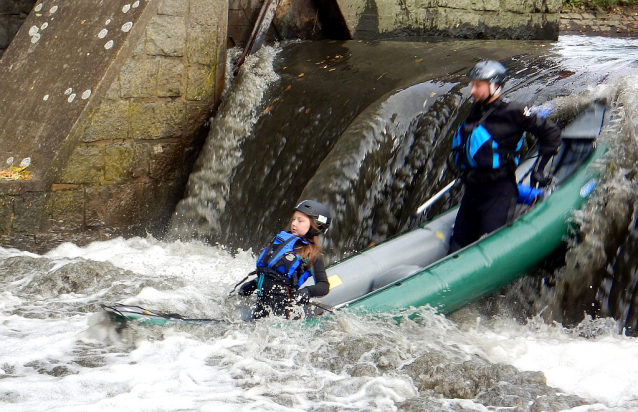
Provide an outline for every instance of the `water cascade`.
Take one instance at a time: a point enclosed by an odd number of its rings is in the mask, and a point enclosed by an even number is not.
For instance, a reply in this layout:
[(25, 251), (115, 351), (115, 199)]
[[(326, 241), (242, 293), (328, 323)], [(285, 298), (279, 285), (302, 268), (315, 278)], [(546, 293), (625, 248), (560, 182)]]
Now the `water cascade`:
[[(293, 43), (263, 50), (248, 60), (226, 94), (224, 105), (212, 121), (210, 135), (173, 220), (170, 239), (139, 238), (110, 240), (80, 247), (67, 242), (43, 256), (0, 247), (0, 409), (10, 411), (150, 410), (423, 411), (635, 411), (638, 407), (638, 340), (632, 336), (636, 325), (636, 259), (637, 91), (636, 41), (567, 37), (556, 43), (491, 41), (355, 42)], [(285, 225), (291, 209), (300, 198), (316, 198), (331, 206), (336, 218), (325, 244), (332, 261), (419, 223), (412, 211), (453, 178), (446, 161), (450, 134), (467, 107), (467, 89), (462, 74), (478, 60), (488, 58), (506, 61), (514, 73), (507, 87), (508, 97), (551, 109), (558, 122), (566, 121), (594, 99), (605, 99), (614, 117), (603, 137), (611, 146), (607, 176), (585, 208), (571, 217), (580, 228), (567, 247), (535, 272), (495, 296), (446, 318), (421, 307), (415, 320), (394, 321), (393, 315), (370, 317), (338, 313), (318, 327), (300, 327), (299, 323), (268, 319), (251, 323), (238, 320), (236, 299), (227, 293), (254, 266), (254, 252)], [(115, 328), (101, 314), (99, 304), (117, 302), (198, 317), (214, 317), (225, 321), (207, 326), (143, 327)], [(428, 212), (430, 217), (458, 199), (458, 189), (446, 196)]]
[[(572, 325), (582, 320), (584, 313), (634, 320), (630, 303), (617, 290), (635, 289), (634, 276), (613, 278), (613, 265), (628, 234), (634, 201), (635, 133), (635, 62), (613, 51), (602, 56), (594, 45), (583, 51), (569, 39), (551, 49), (538, 42), (523, 43), (503, 41), (483, 43), (437, 40), (420, 43), (380, 42), (335, 42), (293, 43), (279, 49), (267, 48), (251, 59), (252, 66), (232, 82), (229, 101), (213, 121), (213, 129), (173, 221), (173, 235), (183, 239), (195, 239), (245, 250), (262, 247), (273, 233), (285, 226), (291, 208), (302, 198), (317, 199), (330, 205), (335, 216), (333, 227), (323, 243), (327, 258), (334, 261), (416, 225), (459, 201), (460, 187), (455, 188), (423, 216), (414, 217), (415, 208), (452, 180), (455, 173), (448, 163), (451, 135), (468, 107), (467, 82), (463, 75), (478, 59), (489, 58), (504, 60), (508, 55), (511, 75), (504, 92), (508, 98), (551, 108), (554, 120), (564, 124), (597, 98), (607, 101), (614, 114), (611, 128), (604, 133), (612, 148), (613, 170), (598, 196), (582, 211), (573, 216), (583, 232), (570, 243), (569, 251), (549, 268), (541, 268), (538, 274), (520, 282), (533, 282), (534, 296), (544, 296), (521, 306), (521, 284), (512, 288), (509, 307), (525, 318), (542, 312), (546, 318)], [(544, 281), (543, 273), (557, 271), (550, 281)], [(251, 118), (236, 115), (241, 110)]]

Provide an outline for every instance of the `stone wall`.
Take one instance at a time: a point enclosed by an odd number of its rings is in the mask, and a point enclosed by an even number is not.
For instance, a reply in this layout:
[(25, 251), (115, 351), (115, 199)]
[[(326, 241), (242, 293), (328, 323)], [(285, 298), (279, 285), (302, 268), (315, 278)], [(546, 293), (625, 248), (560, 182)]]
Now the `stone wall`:
[(371, 39), (398, 36), (418, 36), (439, 35), (462, 38), (507, 39), (558, 39), (561, 0), (335, 0), (340, 9), (350, 33), (352, 39)]
[(224, 61), (228, 3), (224, 0), (140, 0), (97, 2), (93, 0), (40, 0), (0, 60), (0, 150), (0, 169), (7, 169), (6, 158), (13, 157), (16, 165), (24, 158), (31, 158), (32, 180), (0, 181), (0, 245), (41, 252), (63, 241), (81, 243), (122, 235), (161, 234), (182, 194), (192, 165), (205, 136), (205, 125), (223, 86)]
[(0, 58), (22, 25), (35, 4), (36, 0), (0, 0)]

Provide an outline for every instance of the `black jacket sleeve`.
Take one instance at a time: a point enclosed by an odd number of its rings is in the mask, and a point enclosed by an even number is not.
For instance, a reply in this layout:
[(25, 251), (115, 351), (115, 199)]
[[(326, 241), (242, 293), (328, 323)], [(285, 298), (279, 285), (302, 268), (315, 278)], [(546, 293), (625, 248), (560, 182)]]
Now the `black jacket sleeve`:
[(522, 129), (533, 134), (537, 138), (539, 146), (539, 151), (541, 155), (552, 155), (556, 154), (561, 143), (561, 130), (559, 126), (548, 118), (539, 116), (531, 111), (528, 107), (518, 104), (511, 104), (511, 107), (519, 119)]
[(307, 288), (311, 297), (324, 296), (328, 294), (330, 287), (328, 282), (327, 275), (325, 268), (325, 264), (321, 255), (314, 260), (313, 266), (313, 274), (315, 285), (308, 286)]
[(538, 142), (541, 155), (551, 155), (556, 154), (561, 143), (561, 129), (552, 121), (545, 117), (540, 117), (526, 106), (517, 102), (512, 102), (500, 97), (492, 103), (485, 105), (474, 104), (466, 120), (466, 124), (475, 124), (489, 111), (488, 115), (484, 120), (484, 126), (489, 132), (493, 139), (497, 141), (500, 147), (511, 150), (516, 148), (524, 132), (528, 132), (534, 135)]

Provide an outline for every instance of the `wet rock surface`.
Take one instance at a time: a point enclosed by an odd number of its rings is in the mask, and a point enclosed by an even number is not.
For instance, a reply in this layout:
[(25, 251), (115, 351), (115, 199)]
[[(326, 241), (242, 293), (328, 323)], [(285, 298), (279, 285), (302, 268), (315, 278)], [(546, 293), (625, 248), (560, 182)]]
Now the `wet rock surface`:
[(638, 37), (638, 6), (634, 5), (632, 6), (620, 6), (614, 7), (608, 10), (584, 10), (572, 8), (563, 8), (560, 21), (560, 35), (583, 35), (596, 36), (619, 37)]
[(477, 357), (460, 363), (448, 361), (443, 354), (432, 353), (417, 359), (402, 369), (410, 376), (422, 395), (429, 394), (428, 399), (409, 400), (404, 403), (404, 410), (418, 410), (419, 405), (413, 404), (424, 401), (431, 402), (431, 397), (441, 396), (445, 398), (460, 399), (471, 399), (481, 404), (499, 408), (506, 408), (517, 411), (537, 411), (570, 409), (587, 403), (577, 396), (568, 396), (561, 394), (547, 386), (545, 377), (541, 372), (520, 371), (510, 365), (490, 364)]

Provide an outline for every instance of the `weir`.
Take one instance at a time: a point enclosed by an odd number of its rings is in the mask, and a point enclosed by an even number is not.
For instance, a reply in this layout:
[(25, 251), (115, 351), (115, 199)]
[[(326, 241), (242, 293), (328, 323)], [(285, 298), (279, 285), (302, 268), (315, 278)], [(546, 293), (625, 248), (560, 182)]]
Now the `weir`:
[[(447, 173), (444, 164), (445, 138), (464, 109), (466, 96), (460, 75), (477, 60), (489, 58), (506, 61), (517, 74), (508, 84), (510, 98), (537, 103), (592, 88), (592, 84), (612, 83), (636, 68), (607, 48), (585, 58), (588, 63), (573, 67), (572, 58), (539, 42), (483, 42), (479, 45), (441, 38), (420, 39), (421, 43), (348, 41), (299, 43), (264, 51), (236, 78), (207, 140), (208, 118), (220, 100), (227, 45), (241, 45), (240, 18), (249, 21), (262, 3), (253, 1), (248, 8), (215, 0), (194, 2), (184, 0), (101, 2), (39, 0), (0, 61), (0, 84), (7, 92), (0, 96), (2, 168), (24, 164), (32, 180), (0, 181), (0, 241), (3, 245), (42, 253), (62, 242), (84, 243), (116, 236), (163, 235), (179, 199), (184, 198), (171, 220), (171, 238), (198, 239), (245, 250), (262, 244), (284, 225), (293, 204), (302, 198), (317, 198), (331, 204), (337, 217), (325, 250), (333, 261), (419, 223), (410, 217), (413, 210), (439, 188)], [(635, 318), (625, 302), (634, 301), (631, 273), (618, 282), (612, 271), (632, 272), (632, 239), (623, 244), (623, 233), (633, 237), (632, 214), (625, 209), (600, 229), (597, 222), (585, 225), (593, 244), (606, 245), (592, 264), (590, 245), (570, 249), (565, 277), (558, 282), (557, 298), (549, 297), (552, 318), (567, 322), (578, 319), (585, 310), (616, 316), (635, 329)], [(385, 23), (386, 2), (367, 2), (364, 10), (350, 15), (345, 1), (322, 2), (321, 14), (306, 2), (281, 2), (268, 35), (271, 41), (302, 33), (309, 38), (380, 38), (402, 34)], [(25, 2), (0, 2), (0, 26), (5, 27), (7, 19), (23, 22)], [(453, 12), (441, 1), (419, 5), (430, 17)], [(466, 6), (465, 16), (503, 16), (515, 6), (475, 13), (461, 2), (453, 13)], [(455, 33), (460, 37), (498, 37), (507, 31), (481, 30)], [(553, 1), (539, 8), (518, 10), (551, 19)], [(459, 193), (453, 191), (430, 211), (432, 215), (454, 202)], [(589, 267), (587, 285), (605, 285), (585, 292), (580, 288), (582, 267)], [(598, 62), (592, 74), (586, 70), (601, 54), (609, 57), (613, 63)], [(343, 19), (335, 27), (319, 24), (337, 16)], [(418, 14), (410, 3), (406, 9), (413, 18)], [(627, 195), (617, 204), (635, 204)], [(634, 130), (630, 120), (622, 130)], [(420, 27), (437, 30), (431, 22)], [(300, 22), (313, 22), (310, 30)]]
[[(0, 154), (0, 167), (8, 171), (26, 159), (30, 180), (0, 180), (0, 244), (41, 253), (67, 240), (80, 244), (117, 236), (164, 235), (174, 206), (183, 195), (186, 181), (205, 140), (210, 116), (220, 102), (227, 47), (246, 45), (263, 1), (187, 0), (124, 0), (111, 2), (44, 0), (0, 0), (0, 50), (10, 43), (0, 62), (0, 86), (5, 93), (0, 98)], [(554, 0), (535, 6), (509, 2), (478, 5), (471, 2), (423, 1), (406, 3), (392, 0), (351, 0), (301, 1), (280, 0), (271, 24), (260, 28), (265, 41), (292, 39), (365, 39), (434, 34), (447, 36), (481, 38), (556, 38), (560, 1)]]
[[(571, 42), (549, 47), (541, 42), (480, 42), (433, 39), (428, 42), (316, 42), (262, 50), (247, 73), (263, 73), (264, 78), (240, 75), (233, 84), (232, 94), (237, 104), (219, 110), (213, 124), (219, 125), (190, 178), (187, 193), (177, 207), (171, 226), (171, 238), (190, 239), (255, 251), (286, 225), (292, 209), (300, 199), (316, 199), (331, 206), (334, 220), (322, 246), (331, 263), (418, 224), (456, 203), (462, 186), (450, 191), (419, 220), (411, 217), (418, 207), (452, 179), (447, 157), (456, 123), (467, 108), (467, 80), (463, 75), (474, 62), (484, 58), (505, 60), (512, 74), (505, 88), (506, 97), (537, 106), (552, 107), (552, 117), (563, 124), (596, 99), (606, 99), (611, 108), (617, 105), (627, 110), (622, 128), (607, 131), (604, 137), (632, 152), (621, 155), (630, 164), (634, 157), (631, 120), (634, 114), (629, 73), (638, 73), (635, 61), (618, 55), (605, 55), (600, 51), (582, 55), (574, 54)], [(614, 252), (624, 240), (623, 228), (631, 224), (630, 176), (618, 170), (623, 189), (606, 188), (599, 199), (573, 220), (582, 225), (586, 238), (574, 237), (570, 242), (570, 251), (564, 259), (559, 250), (555, 259), (505, 293), (502, 305), (524, 318), (543, 312), (547, 318), (570, 324), (581, 322), (583, 313), (623, 316), (632, 322), (635, 317), (618, 312), (623, 289), (633, 299), (634, 278), (622, 263), (623, 277), (614, 277), (607, 272), (616, 262), (626, 262), (631, 252)], [(258, 117), (247, 119), (237, 115), (237, 109)], [(604, 313), (596, 300), (605, 295)], [(615, 211), (610, 216), (605, 213), (608, 207)], [(633, 239), (626, 245), (633, 251)]]
[[(112, 407), (122, 409), (324, 409), (347, 408), (364, 411), (384, 409), (457, 411), (461, 409), (580, 410), (634, 411), (638, 408), (637, 339), (617, 334), (622, 326), (635, 335), (638, 240), (635, 219), (638, 166), (636, 134), (638, 106), (636, 41), (569, 36), (556, 42), (511, 42), (516, 51), (503, 60), (518, 73), (508, 84), (507, 95), (516, 100), (550, 105), (569, 116), (590, 101), (604, 98), (613, 117), (612, 126), (603, 137), (610, 144), (613, 167), (586, 207), (571, 217), (581, 230), (554, 259), (516, 284), (447, 319), (423, 308), (412, 312), (417, 318), (396, 324), (393, 313), (376, 317), (346, 315), (328, 319), (320, 328), (306, 328), (292, 322), (281, 327), (278, 319), (250, 324), (237, 320), (236, 299), (227, 297), (234, 284), (255, 267), (251, 251), (228, 253), (224, 248), (193, 242), (166, 241), (147, 236), (96, 242), (83, 248), (69, 242), (42, 256), (0, 246), (0, 332), (4, 350), (0, 356), (3, 393), (0, 402), (7, 409), (42, 411)], [(296, 45), (264, 50), (237, 79), (250, 72), (247, 89), (233, 88), (232, 106), (262, 119), (247, 138), (222, 159), (241, 163), (236, 169), (220, 163), (218, 180), (238, 189), (224, 210), (251, 203), (237, 218), (245, 227), (243, 245), (267, 232), (262, 223), (280, 229), (290, 212), (253, 192), (273, 158), (263, 153), (281, 151), (306, 174), (304, 163), (317, 165), (309, 184), (289, 184), (295, 191), (283, 196), (324, 197), (355, 212), (338, 221), (327, 238), (329, 254), (349, 235), (359, 243), (371, 238), (355, 233), (358, 215), (379, 234), (387, 216), (390, 230), (428, 197), (444, 166), (440, 155), (421, 158), (436, 141), (436, 127), (463, 110), (464, 89), (459, 72), (419, 74), (437, 61), (430, 58), (431, 43), (323, 42), (303, 56)], [(166, 312), (230, 320), (210, 327), (128, 328), (121, 333), (105, 326), (100, 317), (100, 302), (140, 305)], [(494, 42), (495, 54), (486, 53), (486, 41), (442, 44), (451, 61), (460, 49), (468, 64), (486, 56), (500, 57), (506, 43)], [(323, 162), (311, 157), (332, 134), (316, 125), (323, 123), (335, 132)], [(243, 184), (228, 170), (253, 169)], [(262, 205), (281, 211), (281, 220), (267, 217)], [(264, 193), (277, 196), (282, 187), (276, 183), (265, 187)], [(277, 163), (283, 182), (296, 175)], [(403, 56), (387, 53), (388, 46), (405, 50)], [(358, 175), (379, 186), (357, 185)], [(267, 84), (256, 97), (252, 82)], [(299, 138), (294, 123), (309, 126)], [(228, 117), (221, 106), (213, 123)], [(378, 199), (371, 193), (379, 187), (386, 189)], [(584, 313), (600, 317), (580, 322)], [(392, 144), (399, 135), (404, 138), (402, 144)], [(280, 182), (275, 173), (266, 182)], [(396, 184), (385, 178), (394, 173)], [(349, 83), (360, 85), (353, 93)], [(219, 221), (228, 225), (228, 214)], [(273, 148), (273, 136), (281, 137)]]

